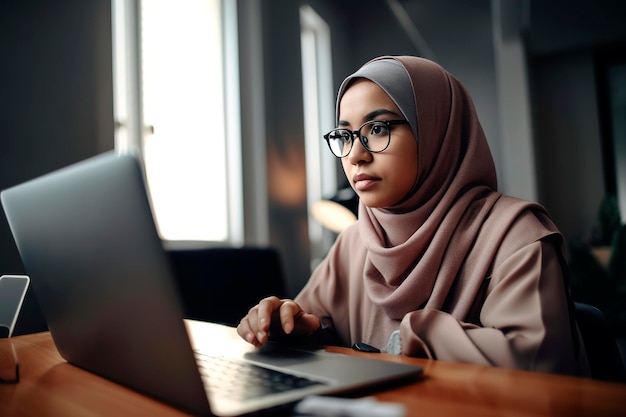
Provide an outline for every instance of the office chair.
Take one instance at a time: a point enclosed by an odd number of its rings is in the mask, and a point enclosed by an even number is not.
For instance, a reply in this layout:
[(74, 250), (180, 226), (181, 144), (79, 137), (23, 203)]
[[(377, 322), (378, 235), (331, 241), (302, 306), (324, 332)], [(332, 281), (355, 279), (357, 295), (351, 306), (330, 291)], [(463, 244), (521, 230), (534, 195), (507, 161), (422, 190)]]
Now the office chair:
[(181, 249), (168, 249), (183, 301), (186, 318), (220, 323), (235, 326), (247, 312), (263, 298), (270, 295), (286, 297), (286, 285), (284, 281), (282, 266), (279, 254), (274, 248), (257, 247), (223, 248)]
[(588, 304), (576, 302), (575, 307), (576, 320), (584, 343), (591, 372), (592, 378), (597, 379), (618, 382), (626, 382), (626, 372), (622, 358), (615, 339), (610, 328), (607, 320), (603, 312), (597, 308)]

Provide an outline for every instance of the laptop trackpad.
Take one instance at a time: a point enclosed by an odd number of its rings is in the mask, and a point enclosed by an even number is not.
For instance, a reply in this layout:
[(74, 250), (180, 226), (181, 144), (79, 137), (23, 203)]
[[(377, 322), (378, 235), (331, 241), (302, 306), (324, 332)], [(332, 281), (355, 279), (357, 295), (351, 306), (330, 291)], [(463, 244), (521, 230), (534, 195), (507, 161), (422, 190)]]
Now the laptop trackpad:
[(262, 347), (244, 354), (245, 359), (250, 361), (275, 366), (281, 366), (297, 365), (318, 360), (320, 359), (319, 355), (312, 351), (305, 348), (295, 347), (275, 342), (268, 342)]

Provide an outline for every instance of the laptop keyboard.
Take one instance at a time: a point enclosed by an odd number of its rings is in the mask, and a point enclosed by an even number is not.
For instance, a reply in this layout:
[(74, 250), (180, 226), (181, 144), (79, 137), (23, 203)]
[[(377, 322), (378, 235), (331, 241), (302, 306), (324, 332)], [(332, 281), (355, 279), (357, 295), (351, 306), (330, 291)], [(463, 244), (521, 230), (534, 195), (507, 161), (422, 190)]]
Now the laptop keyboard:
[(252, 364), (223, 357), (212, 356), (195, 351), (201, 374), (209, 384), (209, 390), (212, 395), (217, 395), (236, 400), (240, 400), (260, 397), (270, 394), (283, 392), (323, 384), (320, 382), (304, 377), (297, 376), (266, 368)]

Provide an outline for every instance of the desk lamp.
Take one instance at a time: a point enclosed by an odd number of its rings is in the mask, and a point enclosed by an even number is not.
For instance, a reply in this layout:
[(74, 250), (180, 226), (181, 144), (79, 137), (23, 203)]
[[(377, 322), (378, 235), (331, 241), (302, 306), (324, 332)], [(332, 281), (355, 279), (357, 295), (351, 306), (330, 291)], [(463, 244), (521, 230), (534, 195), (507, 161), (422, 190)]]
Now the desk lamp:
[(350, 186), (348, 186), (338, 190), (338, 191), (332, 198), (325, 200), (321, 200), (313, 204), (311, 208), (311, 213), (314, 219), (316, 220), (326, 228), (338, 234), (357, 220), (358, 204), (358, 196)]

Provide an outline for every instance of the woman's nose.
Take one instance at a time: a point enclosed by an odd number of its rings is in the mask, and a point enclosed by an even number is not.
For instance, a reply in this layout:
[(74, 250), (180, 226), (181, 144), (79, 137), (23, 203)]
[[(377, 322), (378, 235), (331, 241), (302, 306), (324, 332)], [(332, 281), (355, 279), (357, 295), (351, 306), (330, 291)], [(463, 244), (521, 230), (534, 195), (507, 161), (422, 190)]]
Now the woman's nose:
[(362, 162), (367, 162), (371, 161), (372, 155), (363, 145), (359, 137), (355, 137), (352, 148), (350, 152), (347, 157), (350, 163), (355, 164)]

